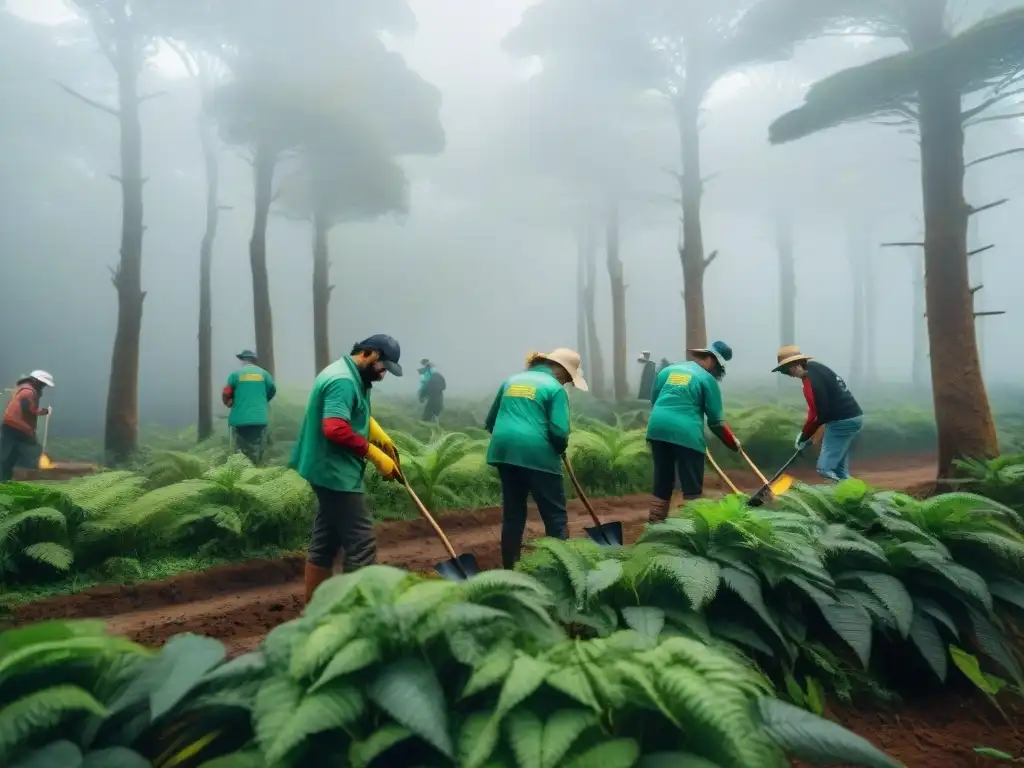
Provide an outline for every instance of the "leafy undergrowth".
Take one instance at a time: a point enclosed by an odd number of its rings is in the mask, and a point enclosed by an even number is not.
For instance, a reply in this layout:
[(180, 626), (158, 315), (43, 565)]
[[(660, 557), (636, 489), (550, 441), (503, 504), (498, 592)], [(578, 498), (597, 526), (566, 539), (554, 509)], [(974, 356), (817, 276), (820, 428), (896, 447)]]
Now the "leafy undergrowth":
[(226, 662), (224, 648), (215, 640), (185, 634), (172, 639), (158, 654), (103, 633), (102, 623), (41, 623), (0, 634), (0, 764), (15, 766), (153, 766), (157, 768), (249, 768), (301, 766), (513, 768), (648, 768), (683, 765), (729, 768), (784, 768), (790, 756), (811, 762), (887, 768), (898, 765), (869, 743), (837, 725), (775, 698), (770, 683), (737, 655), (690, 638), (624, 629), (596, 639), (573, 639), (548, 613), (556, 598), (537, 580), (517, 572), (491, 571), (462, 584), (428, 579), (386, 566), (374, 566), (322, 584), (303, 617), (275, 628), (258, 650)]
[(656, 636), (684, 636), (729, 646), (746, 655), (796, 702), (822, 712), (827, 695), (848, 702), (857, 697), (890, 700), (901, 694), (919, 694), (964, 678), (991, 697), (1008, 687), (1021, 693), (1024, 682), (1018, 650), (1018, 620), (1024, 612), (1024, 522), (1017, 512), (992, 500), (968, 493), (946, 494), (922, 501), (891, 491), (874, 491), (853, 479), (836, 486), (800, 486), (778, 500), (775, 508), (748, 508), (740, 496), (689, 503), (663, 523), (650, 526), (633, 547), (600, 547), (586, 540), (541, 540), (519, 567), (546, 585), (556, 597), (555, 614), (581, 637), (603, 637), (627, 627)]

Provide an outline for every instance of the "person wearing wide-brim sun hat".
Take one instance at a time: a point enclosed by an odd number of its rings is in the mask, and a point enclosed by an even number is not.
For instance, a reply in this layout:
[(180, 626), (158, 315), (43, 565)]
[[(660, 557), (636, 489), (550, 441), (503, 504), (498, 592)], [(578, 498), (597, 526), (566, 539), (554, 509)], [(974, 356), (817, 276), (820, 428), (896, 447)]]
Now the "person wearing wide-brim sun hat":
[(497, 468), (501, 484), (503, 510), (501, 536), (502, 567), (510, 570), (519, 559), (526, 522), (528, 497), (532, 497), (543, 520), (547, 536), (565, 539), (568, 535), (566, 503), (561, 458), (567, 449), (570, 430), (569, 402), (566, 386), (570, 384), (582, 392), (589, 388), (582, 374), (580, 353), (570, 349), (560, 348), (548, 353), (531, 353), (526, 360), (526, 369), (511, 376), (502, 384), (487, 415), (485, 427), (491, 435), (487, 456), (487, 463)]
[(672, 494), (677, 480), (685, 500), (702, 496), (706, 447), (704, 426), (706, 421), (708, 427), (730, 450), (739, 451), (739, 443), (725, 422), (720, 382), (733, 355), (731, 347), (723, 341), (715, 341), (706, 348), (688, 350), (693, 360), (669, 365), (658, 373), (651, 394), (652, 410), (648, 422), (647, 439), (651, 449), (654, 471), (649, 517), (649, 522), (661, 522), (667, 517)]
[(804, 448), (821, 426), (825, 429), (817, 465), (819, 475), (835, 482), (850, 478), (849, 457), (853, 442), (863, 427), (863, 412), (843, 378), (793, 345), (780, 347), (777, 356), (777, 365), (773, 368), (774, 372), (801, 379), (804, 396), (808, 406), (807, 418), (795, 441), (797, 450)]

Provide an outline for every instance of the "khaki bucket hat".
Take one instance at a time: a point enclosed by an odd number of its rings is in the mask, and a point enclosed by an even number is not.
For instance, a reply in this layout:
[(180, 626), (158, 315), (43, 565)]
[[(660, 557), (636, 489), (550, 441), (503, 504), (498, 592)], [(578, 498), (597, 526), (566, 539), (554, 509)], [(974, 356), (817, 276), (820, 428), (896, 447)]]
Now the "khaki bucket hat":
[(542, 359), (559, 365), (565, 369), (569, 375), (574, 386), (579, 390), (584, 392), (588, 391), (588, 386), (582, 374), (581, 363), (581, 358), (578, 352), (567, 348), (558, 348), (549, 353), (538, 353), (535, 359)]
[(773, 372), (778, 372), (787, 365), (798, 362), (814, 359), (810, 356), (802, 353), (798, 347), (794, 345), (781, 346), (777, 354), (777, 366), (773, 368)]

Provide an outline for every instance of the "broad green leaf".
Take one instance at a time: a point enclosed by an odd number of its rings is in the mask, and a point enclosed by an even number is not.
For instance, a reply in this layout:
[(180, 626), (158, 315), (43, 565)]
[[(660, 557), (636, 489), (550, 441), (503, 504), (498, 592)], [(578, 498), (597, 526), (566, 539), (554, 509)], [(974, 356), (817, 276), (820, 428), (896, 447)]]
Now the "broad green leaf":
[(264, 753), (268, 752), (279, 739), (289, 724), (302, 699), (302, 688), (292, 679), (282, 676), (270, 678), (262, 683), (256, 695), (253, 711), (254, 729), (257, 740)]
[(271, 744), (264, 748), (266, 759), (272, 764), (279, 764), (289, 752), (303, 743), (308, 736), (346, 727), (360, 717), (366, 708), (362, 693), (354, 686), (342, 682), (320, 688), (317, 692), (305, 696), (297, 708), (288, 712), (288, 722), (280, 730)]
[(103, 653), (145, 653), (144, 649), (127, 639), (105, 636), (83, 635), (55, 640), (21, 644), (0, 658), (0, 681), (20, 672), (31, 669), (35, 671), (44, 667), (80, 659), (93, 660)]
[(317, 674), (329, 660), (357, 634), (359, 628), (355, 614), (342, 614), (330, 617), (316, 628), (307, 636), (296, 643), (290, 661), (290, 673), (294, 679), (300, 680)]
[(850, 763), (867, 768), (901, 768), (900, 764), (878, 749), (868, 741), (837, 724), (794, 706), (766, 696), (757, 702), (757, 711), (767, 733), (789, 756), (814, 763), (825, 764)]
[(1015, 580), (1000, 580), (989, 583), (990, 593), (996, 598), (1024, 612), (1024, 584)]
[(636, 763), (640, 755), (639, 745), (632, 739), (623, 738), (606, 741), (583, 752), (564, 763), (565, 768), (594, 768), (598, 766), (602, 768), (632, 768)]
[(236, 683), (246, 680), (254, 679), (262, 674), (267, 669), (267, 661), (265, 655), (259, 651), (254, 651), (234, 658), (218, 666), (206, 674), (199, 683), (205, 685), (212, 683), (217, 683), (221, 684), (229, 682)]
[(948, 665), (946, 647), (933, 620), (920, 611), (915, 611), (914, 619), (909, 636), (916, 648), (940, 681), (945, 682), (948, 672)]
[(985, 747), (975, 747), (974, 752), (979, 755), (996, 759), (1013, 761), (1016, 759), (1010, 754), (993, 748)]
[(696, 555), (675, 556), (669, 555), (657, 555), (651, 559), (649, 567), (669, 576), (682, 590), (689, 600), (693, 610), (700, 610), (713, 599), (718, 589), (721, 578), (719, 566), (715, 562)]
[(542, 744), (543, 740), (544, 723), (537, 715), (527, 709), (521, 707), (514, 710), (505, 718), (504, 723), (506, 738), (515, 756), (519, 768), (543, 768)]
[(754, 629), (746, 625), (735, 622), (720, 620), (713, 620), (710, 625), (713, 634), (747, 649), (756, 651), (770, 657), (774, 655), (774, 651), (757, 633)]
[(843, 574), (842, 581), (855, 580), (861, 583), (884, 605), (891, 615), (900, 634), (905, 638), (909, 635), (910, 629), (913, 619), (914, 602), (906, 588), (900, 580), (888, 574), (866, 571), (857, 571)]
[(32, 624), (0, 632), (0, 661), (17, 650), (41, 643), (57, 643), (74, 638), (92, 637), (103, 638), (108, 636), (106, 625), (102, 620), (78, 620), (72, 621), (52, 620)]
[(856, 653), (862, 664), (866, 668), (870, 658), (872, 643), (872, 623), (871, 618), (867, 611), (861, 606), (852, 604), (836, 602), (820, 606), (822, 614), (831, 627), (842, 640)]
[(204, 676), (224, 660), (226, 653), (224, 646), (217, 640), (190, 634), (173, 636), (163, 647), (157, 662), (145, 673), (152, 676), (155, 685), (149, 697), (151, 717), (155, 720), (161, 717), (181, 701)]
[(202, 764), (199, 768), (268, 768), (262, 754), (257, 750), (253, 749), (251, 750), (239, 751), (223, 756), (215, 758)]
[(309, 690), (313, 693), (323, 686), (345, 676), (361, 670), (379, 661), (380, 657), (378, 645), (374, 640), (368, 638), (360, 637), (353, 640), (336, 652), (319, 677)]
[(950, 645), (949, 650), (950, 656), (956, 666), (968, 679), (974, 685), (982, 692), (990, 696), (996, 696), (1006, 685), (1003, 681), (996, 681), (982, 671), (978, 659), (973, 655), (956, 646)]
[(366, 768), (376, 759), (396, 745), (406, 740), (412, 736), (411, 732), (403, 726), (393, 723), (386, 723), (364, 740), (355, 742), (349, 748), (349, 760), (354, 768)]
[(589, 570), (587, 574), (586, 585), (588, 600), (592, 601), (602, 593), (617, 583), (623, 577), (623, 568), (621, 562), (614, 560), (604, 560), (597, 564), (596, 568)]
[(151, 768), (151, 763), (145, 757), (131, 749), (124, 747), (114, 747), (90, 752), (86, 756), (80, 768)]
[(622, 609), (623, 620), (632, 629), (651, 638), (658, 638), (665, 624), (665, 614), (660, 608), (646, 606), (630, 606)]
[(820, 716), (824, 716), (825, 706), (825, 694), (823, 686), (817, 678), (809, 676), (806, 678), (807, 690), (807, 705), (811, 712)]
[(727, 768), (702, 757), (691, 753), (675, 752), (661, 752), (642, 756), (635, 768)]
[(105, 717), (107, 709), (89, 693), (83, 689), (72, 685), (57, 685), (27, 694), (0, 709), (0, 765), (5, 764), (13, 750), (40, 732), (59, 725), (66, 716), (82, 713)]
[(433, 668), (423, 660), (407, 657), (382, 668), (370, 686), (369, 695), (372, 701), (400, 724), (435, 747), (446, 756), (452, 759), (454, 750), (449, 733), (448, 708), (441, 685)]
[(462, 724), (459, 734), (459, 741), (458, 745), (459, 757), (458, 765), (462, 768), (478, 768), (485, 765), (491, 758), (498, 745), (500, 735), (499, 720), (495, 717), (493, 712), (478, 712), (469, 716)]
[(510, 644), (500, 644), (491, 650), (482, 663), (477, 666), (462, 692), (462, 698), (466, 698), (486, 689), (495, 686), (504, 681), (512, 667), (516, 652)]
[(542, 768), (556, 768), (561, 765), (567, 754), (578, 738), (588, 729), (598, 724), (598, 717), (592, 712), (581, 709), (565, 709), (554, 712), (545, 722), (542, 740)]
[(571, 698), (596, 712), (601, 712), (602, 708), (599, 702), (592, 683), (584, 671), (577, 664), (569, 664), (557, 668), (548, 674), (546, 681), (548, 685), (563, 693)]
[(83, 755), (79, 747), (70, 741), (63, 740), (54, 742), (33, 752), (11, 768), (80, 768), (83, 760)]
[(544, 682), (546, 677), (551, 671), (550, 665), (545, 662), (521, 653), (515, 660), (503, 685), (498, 701), (495, 715), (499, 720), (533, 694)]
[(730, 567), (726, 567), (721, 570), (722, 583), (731, 591), (737, 595), (762, 621), (781, 643), (785, 644), (785, 640), (777, 623), (765, 604), (760, 583), (758, 579), (737, 569)]
[(1008, 646), (1008, 638), (984, 615), (978, 611), (969, 608), (969, 613), (978, 647), (986, 656), (997, 663), (1003, 672), (1011, 676), (1019, 686), (1024, 686), (1024, 674), (1015, 656)]

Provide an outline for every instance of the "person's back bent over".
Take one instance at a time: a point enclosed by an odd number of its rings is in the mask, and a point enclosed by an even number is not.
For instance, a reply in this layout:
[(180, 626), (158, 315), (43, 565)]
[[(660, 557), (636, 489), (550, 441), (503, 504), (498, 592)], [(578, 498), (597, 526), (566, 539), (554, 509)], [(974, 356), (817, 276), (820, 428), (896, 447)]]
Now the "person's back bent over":
[(546, 355), (531, 354), (527, 361), (528, 369), (512, 376), (503, 383), (492, 404), (485, 426), (492, 436), (486, 461), (498, 470), (501, 483), (503, 509), (501, 539), (502, 565), (510, 570), (519, 559), (527, 517), (527, 499), (532, 495), (544, 523), (547, 536), (565, 539), (568, 535), (566, 501), (562, 476), (561, 457), (567, 449), (570, 428), (568, 397), (564, 386), (571, 382), (584, 392), (587, 386), (579, 371), (580, 356), (572, 350), (560, 349)]

